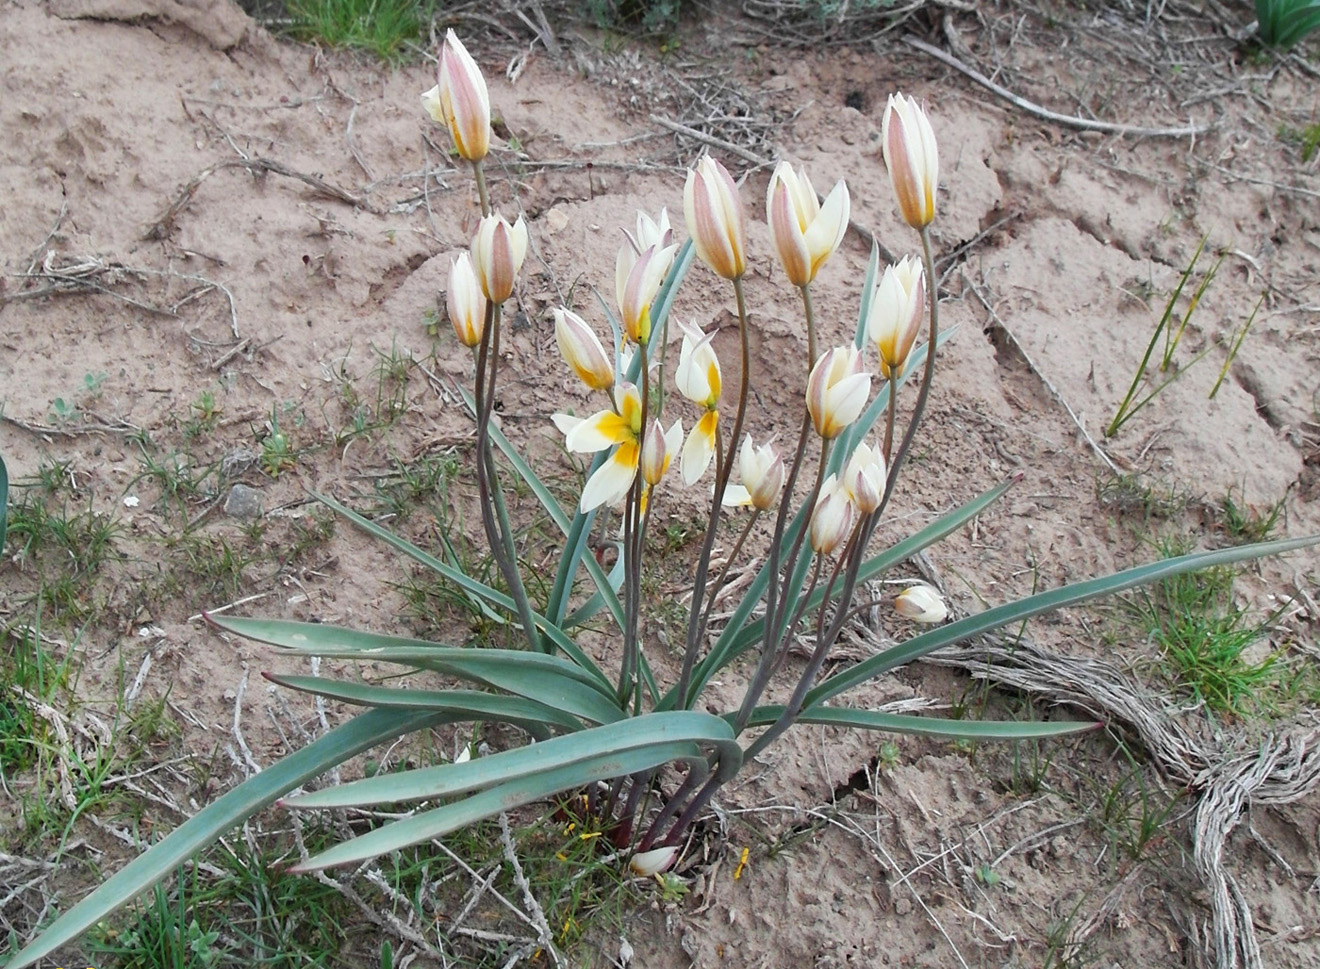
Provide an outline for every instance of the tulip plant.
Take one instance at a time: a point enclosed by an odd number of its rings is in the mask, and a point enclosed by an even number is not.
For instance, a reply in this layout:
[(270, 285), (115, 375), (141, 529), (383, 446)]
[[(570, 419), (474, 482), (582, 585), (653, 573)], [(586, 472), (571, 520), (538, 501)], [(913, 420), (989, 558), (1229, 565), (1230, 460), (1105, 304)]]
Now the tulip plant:
[[(569, 452), (594, 456), (575, 508), (564, 508), (519, 455), (492, 417), (501, 367), (502, 318), (528, 247), (528, 227), (495, 212), (482, 169), (491, 138), (488, 90), (476, 64), (451, 30), (441, 50), (438, 84), (422, 101), (473, 170), (483, 215), (470, 248), (452, 263), (446, 300), (456, 336), (474, 355), (476, 374), (469, 405), (476, 423), (475, 469), (485, 535), (505, 588), (499, 591), (325, 497), (325, 504), (448, 579), (515, 623), (525, 648), (455, 647), (310, 623), (213, 617), (218, 628), (304, 655), (389, 663), (458, 680), (462, 688), (381, 686), (314, 676), (271, 676), (286, 686), (367, 709), (223, 796), (91, 893), (9, 964), (15, 969), (45, 956), (160, 879), (234, 825), (278, 799), (291, 810), (412, 803), (417, 810), (304, 860), (297, 871), (349, 864), (430, 840), (503, 811), (571, 792), (639, 874), (656, 873), (675, 863), (692, 826), (741, 766), (798, 722), (957, 738), (1039, 738), (1092, 728), (1090, 723), (988, 723), (891, 714), (837, 703), (849, 690), (939, 648), (1050, 611), (1180, 572), (1301, 547), (1308, 538), (1184, 556), (1038, 594), (950, 622), (938, 591), (915, 584), (890, 601), (899, 619), (917, 624), (907, 640), (824, 679), (820, 675), (852, 612), (859, 587), (983, 513), (1013, 484), (1005, 481), (887, 549), (871, 548), (926, 411), (942, 337), (929, 228), (936, 215), (938, 151), (930, 118), (914, 98), (893, 95), (884, 114), (883, 153), (902, 218), (915, 232), (921, 251), (881, 270), (875, 252), (860, 292), (855, 340), (822, 349), (811, 297), (817, 274), (841, 244), (849, 221), (849, 194), (840, 181), (820, 203), (807, 172), (780, 162), (769, 179), (765, 210), (778, 261), (800, 294), (807, 351), (798, 373), (803, 396), (799, 434), (783, 448), (752, 431), (751, 390), (759, 378), (748, 358), (746, 205), (738, 184), (714, 158), (702, 157), (687, 175), (682, 204), (689, 241), (677, 244), (666, 212), (639, 215), (616, 257), (612, 338), (604, 342), (587, 321), (567, 307), (554, 310), (555, 338), (566, 367), (602, 402), (588, 417), (552, 416)], [(711, 499), (705, 533), (696, 557), (680, 667), (668, 683), (657, 674), (643, 639), (645, 540), (653, 511), (676, 481)], [(374, 745), (446, 724), (476, 721), (512, 724), (529, 742), (464, 762), (393, 772), (286, 797), (315, 777)], [(689, 320), (670, 319), (674, 297), (694, 258), (730, 285), (741, 337), (738, 386), (726, 389), (711, 335)], [(562, 554), (547, 598), (534, 602), (521, 573), (518, 542), (505, 508), (501, 475), (523, 477), (563, 536)], [(714, 623), (713, 608), (763, 514), (770, 534), (767, 554), (727, 620)], [(603, 509), (618, 509), (620, 561), (608, 574), (586, 547)], [(706, 690), (716, 676), (746, 680), (741, 703), (715, 714)], [(594, 658), (580, 630), (603, 623), (620, 659), (611, 669)], [(717, 569), (712, 552), (721, 535), (737, 538)], [(804, 664), (789, 655), (799, 638), (810, 645)], [(911, 380), (918, 382), (910, 406), (897, 407)], [(775, 682), (783, 702), (766, 701)]]

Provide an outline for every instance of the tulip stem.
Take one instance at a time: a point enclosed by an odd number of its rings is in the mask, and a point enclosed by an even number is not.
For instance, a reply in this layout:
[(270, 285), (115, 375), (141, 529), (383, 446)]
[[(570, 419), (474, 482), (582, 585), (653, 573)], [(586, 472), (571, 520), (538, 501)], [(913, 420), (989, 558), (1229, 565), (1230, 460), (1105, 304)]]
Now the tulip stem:
[[(882, 504), (886, 503), (896, 483), (926, 409), (934, 374), (938, 332), (938, 283), (934, 271), (933, 255), (928, 226), (918, 230), (922, 242), (924, 265), (928, 287), (930, 326), (923, 377), (913, 412), (900, 443), (888, 470), (888, 480)], [(894, 395), (891, 391), (891, 404)]]
[(891, 459), (893, 439), (893, 433), (896, 421), (898, 382), (897, 368), (892, 368), (888, 379), (889, 389), (889, 396), (887, 410), (887, 419), (883, 453), (886, 465), (887, 474)]
[(650, 386), (646, 342), (638, 342), (640, 370), (641, 427), (638, 444), (638, 463), (625, 507), (624, 566), (625, 596), (624, 646), (618, 689), (619, 704), (625, 708), (634, 696), (640, 701), (640, 691), (637, 687), (638, 648), (638, 629), (640, 621), (640, 572), (643, 529), (641, 511), (642, 497), (645, 491), (640, 465), (641, 451), (645, 441), (648, 418)]
[(708, 615), (703, 606), (707, 585), (710, 560), (721, 517), (724, 496), (732, 469), (734, 455), (738, 446), (748, 402), (750, 386), (749, 376), (750, 358), (747, 309), (741, 276), (732, 279), (737, 303), (741, 357), (738, 404), (726, 451), (722, 456), (722, 463), (717, 459), (717, 474), (709, 521), (696, 569), (683, 664), (676, 692), (680, 709), (688, 709), (688, 691), (699, 645), (706, 629)]
[[(789, 602), (788, 595), (781, 604), (777, 598), (780, 567), (778, 553), (782, 541), (787, 507), (791, 502), (792, 483), (802, 462), (809, 421), (807, 416), (781, 504), (779, 524), (772, 545), (761, 654), (734, 724), (735, 736), (742, 732), (774, 672), (782, 660), (781, 651), (810, 596), (797, 596), (798, 611), (788, 623), (784, 622)], [(805, 538), (810, 530), (810, 510), (796, 535), (785, 564), (786, 582), (796, 573)], [(813, 511), (824, 480), (831, 442), (826, 438), (822, 444), (815, 481), (802, 507)]]
[(803, 303), (808, 342), (808, 374), (814, 365), (817, 357), (814, 312), (809, 283), (800, 286)]
[(726, 582), (731, 566), (738, 556), (749, 534), (759, 517), (761, 510), (754, 507), (752, 513), (729, 554), (716, 581), (709, 587), (705, 612), (707, 621), (712, 610), (716, 597)]
[(483, 217), (491, 215), (493, 210), (490, 201), (488, 188), (484, 172), (484, 167), (481, 160), (476, 160), (472, 162), (475, 180), (479, 196), (481, 212)]
[(482, 518), (491, 552), (509, 588), (510, 597), (514, 600), (524, 632), (533, 651), (545, 651), (517, 565), (518, 561), (509, 520), (495, 465), (489, 430), (493, 412), (500, 340), (500, 305), (488, 300), (481, 344), (479, 349), (475, 392), (478, 412), (477, 471)]

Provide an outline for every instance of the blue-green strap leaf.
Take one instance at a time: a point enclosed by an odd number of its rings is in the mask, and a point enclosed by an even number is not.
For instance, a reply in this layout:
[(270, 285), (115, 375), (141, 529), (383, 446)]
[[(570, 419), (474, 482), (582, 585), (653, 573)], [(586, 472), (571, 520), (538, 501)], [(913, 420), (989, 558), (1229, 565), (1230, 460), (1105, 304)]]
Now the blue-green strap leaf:
[(290, 808), (316, 808), (361, 806), (454, 796), (614, 754), (643, 749), (659, 744), (678, 742), (715, 747), (723, 761), (736, 765), (741, 762), (741, 751), (726, 720), (697, 711), (681, 711), (659, 714), (648, 714), (605, 727), (599, 727), (492, 754), (461, 764), (445, 764), (373, 777), (302, 795), (287, 802)]
[(1187, 572), (1284, 553), (1320, 543), (1320, 536), (1308, 536), (1186, 555), (1136, 567), (1107, 576), (1066, 586), (995, 607), (923, 633), (900, 645), (887, 650), (827, 679), (808, 692), (803, 708), (808, 710), (878, 675), (908, 663), (942, 647), (1048, 612)]
[(505, 722), (524, 728), (538, 740), (550, 738), (544, 725), (552, 724), (574, 731), (584, 729), (581, 721), (559, 709), (527, 698), (459, 689), (443, 690), (403, 689), (315, 676), (278, 674), (267, 672), (262, 675), (270, 681), (289, 688), (360, 706), (381, 707), (405, 710), (429, 710), (451, 714), (466, 720)]
[[(888, 713), (870, 710), (823, 706), (817, 706), (799, 716), (795, 722), (875, 730), (902, 734), (965, 739), (1023, 740), (1045, 738), (1090, 731), (1100, 728), (1102, 724), (1091, 722), (1058, 721), (1048, 722), (1037, 721), (1015, 722), (961, 720)], [(785, 709), (781, 704), (756, 708), (749, 721), (749, 727), (768, 726), (778, 721)]]
[(361, 752), (404, 735), (452, 721), (443, 713), (373, 709), (334, 729), (237, 786), (178, 827), (157, 844), (136, 857), (39, 934), (33, 942), (15, 954), (6, 969), (23, 969), (45, 959), (74, 941), (124, 905), (174, 872), (178, 867), (229, 830), (295, 788)]

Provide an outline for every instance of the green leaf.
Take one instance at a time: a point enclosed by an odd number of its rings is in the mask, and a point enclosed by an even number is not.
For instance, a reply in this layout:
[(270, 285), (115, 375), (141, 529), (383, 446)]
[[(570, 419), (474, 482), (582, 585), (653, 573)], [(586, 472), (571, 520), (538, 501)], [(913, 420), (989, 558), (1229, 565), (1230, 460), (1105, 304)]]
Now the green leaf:
[[(818, 706), (799, 716), (795, 722), (875, 730), (904, 734), (947, 738), (1020, 740), (1044, 738), (1091, 731), (1100, 728), (1102, 724), (1091, 722), (1058, 721), (1054, 722), (1013, 722), (961, 720), (886, 713), (877, 711), (835, 707)], [(749, 722), (749, 727), (768, 726), (776, 722), (785, 709), (781, 704), (756, 708)]]
[(298, 786), (370, 748), (409, 733), (450, 722), (453, 718), (433, 712), (408, 712), (382, 709), (365, 712), (255, 775), (212, 803), (112, 876), (43, 931), (31, 944), (19, 951), (7, 965), (7, 969), (23, 969), (49, 957), (78, 938), (123, 905), (161, 881), (198, 852), (215, 842), (220, 836)]
[[(864, 563), (859, 572), (859, 583), (881, 573), (951, 533), (981, 513), (1000, 498), (1019, 478), (1015, 476), (990, 489)], [(716, 672), (762, 640), (764, 619), (747, 622), (753, 608), (763, 595), (769, 572), (764, 567), (749, 587), (746, 595), (709, 654), (696, 668), (692, 696), (697, 697)], [(816, 590), (809, 601), (808, 614), (818, 608), (824, 597), (824, 590)], [(670, 692), (657, 707), (663, 709), (675, 699)]]
[(266, 679), (289, 688), (356, 705), (407, 710), (430, 710), (452, 714), (465, 720), (507, 722), (523, 728), (539, 740), (549, 739), (545, 724), (553, 724), (574, 731), (584, 729), (581, 721), (563, 711), (534, 700), (468, 690), (434, 690), (404, 689), (352, 682), (323, 677), (264, 673)]
[(612, 754), (503, 784), (453, 803), (400, 820), (336, 846), (290, 868), (291, 872), (307, 872), (333, 866), (356, 863), (437, 838), (508, 810), (542, 800), (560, 792), (579, 789), (596, 782), (647, 771), (674, 761), (687, 760), (705, 765), (698, 748), (689, 743), (664, 743), (622, 754)]
[(324, 624), (214, 616), (207, 616), (213, 624), (244, 637), (308, 655), (387, 662), (433, 670), (542, 702), (595, 723), (611, 723), (623, 717), (612, 691), (603, 690), (590, 674), (566, 659), (540, 653), (503, 649), (445, 647), (422, 641), (365, 632)]
[[(492, 441), (496, 444), (519, 475), (534, 493), (562, 533), (568, 534), (571, 522), (563, 508), (503, 433), (496, 423), (492, 421), (488, 430)], [(477, 413), (475, 401), (466, 388), (459, 387), (459, 391), (470, 414), (475, 418)]]
[(741, 762), (742, 750), (733, 738), (731, 727), (724, 719), (702, 712), (680, 711), (648, 714), (605, 727), (599, 727), (482, 757), (460, 764), (448, 764), (377, 776), (309, 793), (289, 800), (286, 806), (300, 809), (375, 805), (458, 795), (572, 766), (668, 743), (698, 744), (715, 747), (730, 777)]
[[(383, 540), (405, 554), (468, 591), (474, 592), (511, 613), (516, 613), (516, 605), (509, 596), (471, 578), (461, 571), (450, 566), (397, 535), (358, 514), (330, 497), (311, 491), (314, 497), (368, 533)], [(542, 632), (594, 681), (604, 693), (612, 695), (613, 689), (604, 673), (563, 630), (542, 616), (533, 614)], [(601, 581), (607, 583), (601, 571)]]
[(885, 672), (906, 664), (937, 649), (1038, 615), (1183, 573), (1284, 553), (1320, 543), (1320, 536), (1308, 536), (1186, 555), (1153, 563), (1041, 593), (1024, 599), (998, 606), (918, 635), (905, 643), (887, 650), (827, 679), (808, 692), (804, 706), (809, 711), (824, 701)]

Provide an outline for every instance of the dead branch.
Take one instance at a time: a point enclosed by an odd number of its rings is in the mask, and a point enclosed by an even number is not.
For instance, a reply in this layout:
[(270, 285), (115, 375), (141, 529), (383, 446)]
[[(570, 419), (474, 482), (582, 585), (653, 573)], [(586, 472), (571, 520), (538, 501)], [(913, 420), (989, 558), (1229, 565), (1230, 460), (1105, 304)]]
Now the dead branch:
[(951, 55), (911, 35), (903, 36), (904, 43), (931, 56), (968, 77), (1027, 113), (1047, 121), (1082, 130), (1097, 131), (1125, 136), (1140, 137), (1195, 137), (1213, 129), (1214, 125), (1192, 125), (1174, 128), (1154, 128), (1091, 120), (1057, 113), (1034, 103), (1011, 92)]

